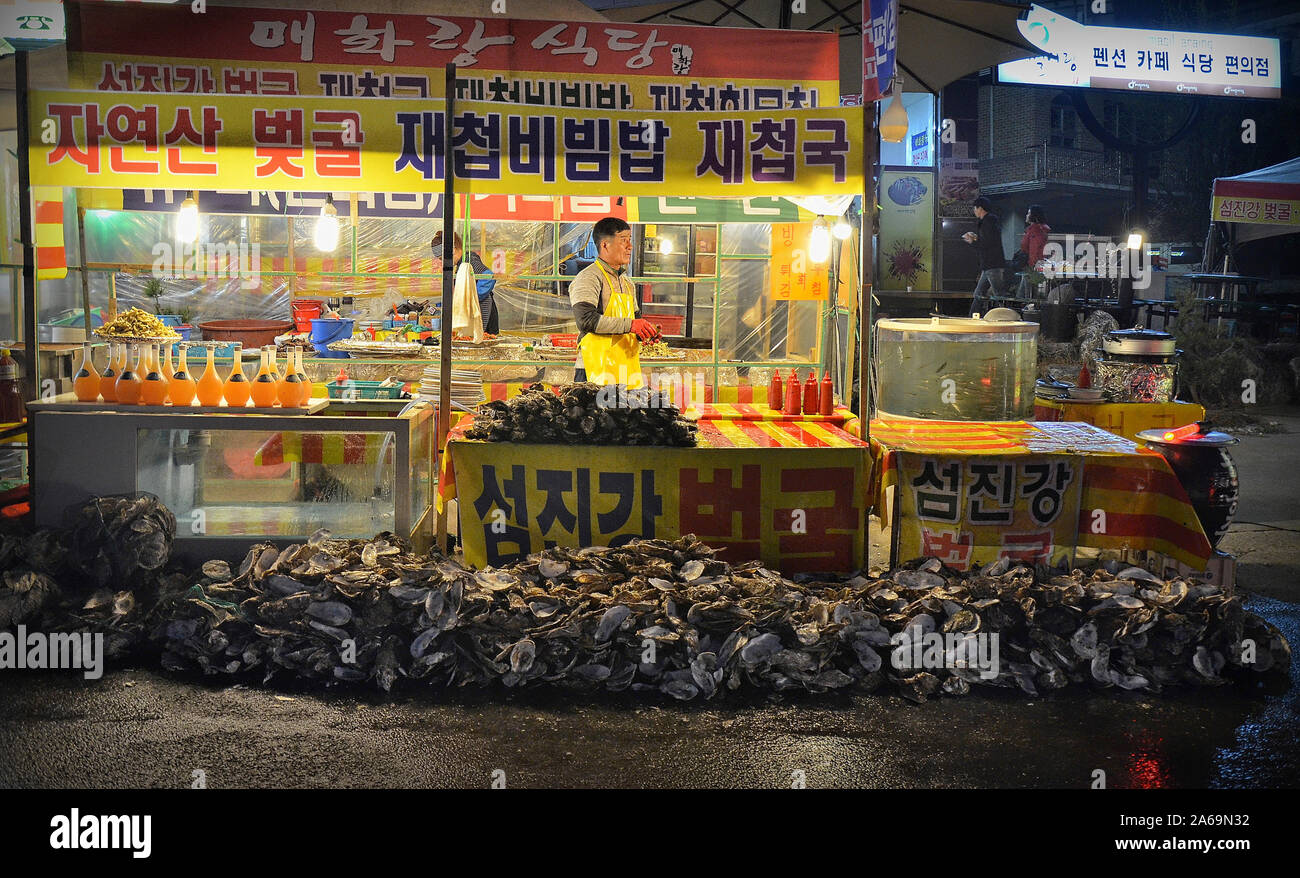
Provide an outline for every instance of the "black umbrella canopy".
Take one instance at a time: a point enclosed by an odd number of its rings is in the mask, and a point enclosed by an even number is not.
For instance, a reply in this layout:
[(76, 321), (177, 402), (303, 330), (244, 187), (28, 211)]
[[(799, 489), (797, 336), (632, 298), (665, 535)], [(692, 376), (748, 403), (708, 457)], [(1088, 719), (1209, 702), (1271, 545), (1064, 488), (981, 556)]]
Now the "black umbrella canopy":
[[(1029, 5), (985, 0), (900, 0), (898, 59), (899, 71), (909, 83), (932, 92), (963, 76), (1003, 62), (1036, 56), (1042, 52), (1023, 39), (1016, 24)], [(844, 0), (807, 0), (804, 14), (792, 14), (790, 0), (689, 0), (667, 3), (644, 0), (583, 0), (590, 7), (615, 20), (653, 23), (825, 30), (838, 28), (842, 39), (853, 37), (854, 48), (842, 47), (842, 79), (846, 84), (860, 74), (861, 3)]]

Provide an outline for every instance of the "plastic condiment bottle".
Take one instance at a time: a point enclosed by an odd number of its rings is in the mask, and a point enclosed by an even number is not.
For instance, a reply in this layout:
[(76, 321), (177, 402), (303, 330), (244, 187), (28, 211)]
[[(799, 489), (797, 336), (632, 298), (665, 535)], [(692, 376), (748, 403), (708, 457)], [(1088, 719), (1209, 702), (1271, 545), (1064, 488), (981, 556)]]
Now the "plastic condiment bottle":
[(834, 397), (834, 387), (833, 382), (828, 370), (825, 370), (821, 384), (819, 413), (822, 415), (831, 415), (833, 411)]
[(277, 400), (278, 381), (271, 369), (269, 351), (264, 346), (260, 352), (261, 360), (258, 372), (252, 382), (251, 395), (254, 406), (261, 408), (268, 408), (274, 406)]
[(815, 373), (815, 369), (811, 369), (809, 376), (804, 385), (803, 394), (803, 413), (807, 415), (812, 415), (817, 413), (820, 407), (819, 396), (819, 385)]
[(301, 399), (301, 391), (302, 377), (297, 373), (292, 350), (286, 352), (286, 368), (285, 373), (278, 385), (277, 396), (280, 405), (285, 408), (296, 407)]
[(774, 410), (781, 410), (783, 406), (782, 391), (782, 380), (778, 370), (774, 368), (772, 377), (768, 389), (768, 407)]
[(115, 384), (118, 373), (117, 360), (117, 353), (120, 345), (116, 342), (109, 342), (105, 371), (100, 375), (100, 396), (107, 402), (116, 402)]
[(17, 362), (12, 358), (8, 349), (4, 349), (0, 354), (0, 422), (15, 423), (23, 420), (26, 415), (18, 380)]
[(79, 401), (86, 402), (94, 402), (99, 399), (100, 391), (100, 376), (94, 366), (92, 359), (93, 344), (87, 341), (83, 346), (83, 360), (79, 369), (74, 377), (74, 394)]
[(295, 355), (297, 371), (302, 379), (301, 385), (302, 389), (302, 393), (299, 404), (304, 408), (310, 405), (313, 392), (313, 383), (305, 371), (303, 365), (303, 350), (300, 346), (296, 351)]
[(1077, 381), (1077, 388), (1091, 388), (1091, 377), (1089, 369), (1085, 363), (1080, 370)]
[(142, 384), (139, 374), (141, 356), (139, 346), (134, 344), (129, 346), (130, 355), (124, 367), (118, 375), (115, 385), (116, 402), (126, 404), (138, 404), (141, 398)]
[(245, 407), (250, 397), (251, 386), (244, 374), (242, 366), (242, 343), (237, 342), (234, 346), (231, 369), (224, 383), (224, 396), (228, 407)]
[(206, 345), (206, 366), (203, 374), (196, 384), (196, 395), (200, 404), (204, 406), (219, 406), (223, 398), (223, 386), (215, 365), (215, 348), (211, 345)]
[(169, 386), (169, 394), (172, 404), (176, 406), (188, 406), (192, 404), (196, 391), (196, 383), (188, 371), (188, 345), (182, 343), (179, 347), (178, 361)]
[(147, 347), (147, 361), (142, 369), (143, 377), (140, 400), (144, 405), (161, 405), (166, 402), (168, 395), (168, 386), (159, 366), (158, 346), (150, 343)]
[(783, 413), (794, 415), (800, 414), (801, 391), (798, 377), (796, 372), (793, 368), (787, 380), (784, 397)]

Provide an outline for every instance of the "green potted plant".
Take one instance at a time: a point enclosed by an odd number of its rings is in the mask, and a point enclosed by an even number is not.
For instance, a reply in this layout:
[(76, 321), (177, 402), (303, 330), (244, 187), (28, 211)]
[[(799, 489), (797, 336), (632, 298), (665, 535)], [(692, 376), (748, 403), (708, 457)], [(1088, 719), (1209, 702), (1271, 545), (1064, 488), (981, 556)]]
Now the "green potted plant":
[(166, 288), (162, 280), (156, 277), (151, 277), (145, 282), (142, 292), (144, 296), (152, 300), (154, 313), (165, 325), (174, 328), (186, 322), (183, 314), (164, 314), (161, 309), (161, 299), (166, 293)]

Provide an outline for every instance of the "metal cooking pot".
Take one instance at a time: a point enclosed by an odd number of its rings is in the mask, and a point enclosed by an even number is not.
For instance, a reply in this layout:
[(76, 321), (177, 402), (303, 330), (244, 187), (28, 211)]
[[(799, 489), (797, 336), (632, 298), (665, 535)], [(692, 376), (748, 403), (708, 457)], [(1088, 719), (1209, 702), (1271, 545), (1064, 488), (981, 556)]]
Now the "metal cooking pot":
[(1139, 329), (1109, 331), (1103, 341), (1103, 349), (1106, 354), (1116, 355), (1166, 357), (1175, 355), (1176, 341), (1171, 334), (1159, 331)]

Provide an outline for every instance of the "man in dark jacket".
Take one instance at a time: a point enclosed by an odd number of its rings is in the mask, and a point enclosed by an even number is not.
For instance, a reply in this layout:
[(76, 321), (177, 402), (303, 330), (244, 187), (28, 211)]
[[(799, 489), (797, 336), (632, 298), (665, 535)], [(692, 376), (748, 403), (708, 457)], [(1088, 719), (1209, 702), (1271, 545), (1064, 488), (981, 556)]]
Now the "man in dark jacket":
[(978, 220), (976, 231), (965, 233), (962, 239), (976, 248), (979, 262), (980, 275), (973, 296), (970, 315), (981, 314), (987, 310), (984, 296), (1002, 292), (1004, 271), (1006, 260), (1002, 246), (1000, 218), (990, 211), (991, 205), (987, 198), (979, 197), (973, 202), (973, 211)]

